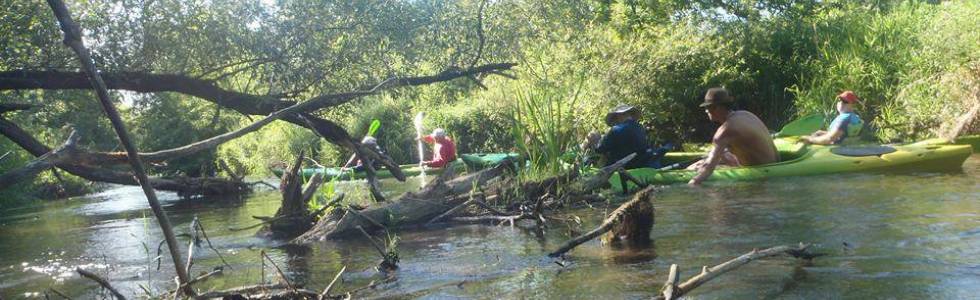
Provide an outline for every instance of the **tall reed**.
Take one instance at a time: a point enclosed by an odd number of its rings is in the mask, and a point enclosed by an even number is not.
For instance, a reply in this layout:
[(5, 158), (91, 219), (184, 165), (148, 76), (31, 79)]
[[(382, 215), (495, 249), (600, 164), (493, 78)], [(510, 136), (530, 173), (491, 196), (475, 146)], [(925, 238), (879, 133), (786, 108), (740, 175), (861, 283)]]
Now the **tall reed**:
[(573, 149), (581, 132), (580, 127), (575, 123), (582, 87), (582, 79), (572, 84), (543, 82), (519, 85), (515, 92), (515, 98), (509, 109), (509, 118), (512, 124), (510, 132), (519, 153), (529, 161), (527, 173), (542, 175), (556, 174), (562, 171), (564, 166), (561, 158), (563, 154)]

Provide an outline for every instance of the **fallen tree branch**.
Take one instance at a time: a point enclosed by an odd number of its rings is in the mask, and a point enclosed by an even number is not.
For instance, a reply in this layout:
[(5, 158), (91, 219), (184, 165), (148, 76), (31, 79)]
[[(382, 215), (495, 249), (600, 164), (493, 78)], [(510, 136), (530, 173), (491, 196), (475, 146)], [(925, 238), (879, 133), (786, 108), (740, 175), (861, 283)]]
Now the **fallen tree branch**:
[(495, 222), (499, 225), (509, 221), (511, 227), (513, 227), (517, 221), (526, 219), (530, 220), (534, 220), (538, 219), (535, 216), (526, 214), (522, 214), (520, 215), (499, 215), (481, 216), (459, 217), (454, 217), (448, 220), (452, 221), (450, 222), (468, 223)]
[[(226, 90), (216, 85), (212, 81), (197, 79), (188, 76), (176, 74), (156, 74), (141, 72), (100, 72), (108, 89), (132, 91), (142, 93), (175, 92), (200, 98), (247, 115), (267, 115), (281, 108), (293, 106), (296, 102), (261, 95), (255, 95)], [(7, 90), (41, 89), (50, 90), (81, 89), (92, 89), (84, 72), (13, 70), (0, 72), (0, 91)], [(383, 81), (384, 85), (378, 90), (407, 86), (415, 86), (441, 82), (478, 74), (508, 70), (517, 65), (513, 63), (494, 63), (474, 67), (463, 70), (451, 69), (433, 75), (414, 77), (393, 77)], [(315, 97), (309, 100), (326, 99), (330, 101), (312, 107), (316, 109), (339, 105), (351, 100), (353, 96), (364, 96), (354, 92), (347, 93), (328, 94)], [(362, 91), (381, 84), (369, 84)]]
[[(502, 216), (506, 216), (507, 214), (495, 208), (483, 201), (479, 200), (475, 200), (474, 203), (475, 204), (495, 215)], [(488, 199), (496, 198), (498, 196), (493, 194), (490, 198), (489, 196)]]
[(201, 222), (198, 222), (198, 229), (200, 229), (202, 235), (207, 243), (209, 248), (217, 255), (224, 265), (228, 267), (230, 269), (232, 269), (232, 266), (228, 263), (227, 262), (222, 255), (212, 244)]
[[(195, 195), (218, 195), (241, 194), (247, 192), (249, 185), (245, 183), (209, 177), (201, 178), (174, 177), (169, 178), (151, 177), (148, 182), (156, 189), (174, 191), (183, 197)], [(91, 181), (113, 183), (127, 185), (140, 185), (133, 173), (80, 164), (84, 159), (78, 156), (82, 151), (68, 151), (70, 157), (54, 165), (72, 174)], [(33, 155), (39, 157), (53, 150), (31, 136), (18, 126), (4, 118), (0, 118), (0, 133)]]
[(193, 298), (197, 299), (209, 299), (229, 297), (251, 294), (258, 292), (285, 288), (286, 286), (281, 283), (277, 283), (273, 284), (266, 284), (252, 285), (233, 288), (220, 291), (215, 291), (204, 293)]
[(678, 279), (679, 281), (678, 267), (676, 264), (672, 264), (669, 269), (668, 278), (662, 290), (662, 295), (665, 300), (672, 300), (676, 298), (675, 293), (676, 288), (677, 290)]
[(282, 280), (284, 281), (286, 285), (290, 290), (295, 292), (297, 289), (290, 283), (288, 279), (275, 262), (268, 256), (264, 250), (261, 250), (260, 253), (262, 257), (270, 262), (273, 266)]
[[(690, 278), (676, 287), (672, 294), (674, 298), (678, 298), (707, 282), (723, 274), (733, 270), (752, 261), (767, 257), (779, 255), (784, 253), (796, 257), (813, 257), (809, 255), (802, 255), (810, 245), (801, 243), (797, 246), (786, 245), (774, 247), (762, 250), (755, 249), (750, 252), (715, 266), (709, 268), (705, 266), (700, 274)], [(668, 299), (663, 295), (658, 295), (653, 299)]]
[(335, 276), (328, 285), (321, 293), (318, 298), (319, 300), (323, 300), (329, 297), (329, 294), (332, 289), (337, 281), (341, 278), (342, 274), (346, 271), (347, 267), (348, 266), (343, 266), (342, 268)]
[(439, 215), (424, 224), (428, 225), (432, 224), (454, 213), (459, 210), (468, 206), (478, 200), (471, 195), (469, 199), (463, 203), (452, 208), (444, 213)]
[(558, 249), (548, 254), (551, 257), (558, 257), (573, 249), (579, 245), (595, 238), (612, 229), (615, 224), (619, 222), (626, 213), (629, 208), (642, 202), (649, 201), (658, 190), (653, 187), (648, 187), (638, 193), (629, 201), (621, 205), (615, 210), (604, 220), (600, 226), (587, 233), (574, 238), (566, 243)]
[(4, 113), (13, 111), (26, 110), (34, 107), (36, 106), (32, 104), (22, 103), (0, 103), (0, 116)]
[(62, 292), (53, 287), (49, 287), (49, 290), (61, 297), (65, 299), (71, 300), (72, 298), (66, 295)]
[(107, 281), (99, 276), (95, 274), (78, 267), (76, 271), (82, 276), (97, 282), (99, 284), (104, 288), (110, 291), (113, 295), (115, 297), (120, 300), (125, 300), (126, 298)]
[(185, 271), (188, 274), (190, 274), (191, 267), (193, 266), (193, 261), (194, 249), (196, 244), (199, 239), (197, 228), (197, 224), (199, 220), (196, 216), (192, 219), (191, 226), (191, 236), (190, 241), (188, 247), (188, 256)]
[(0, 174), (0, 190), (4, 189), (18, 182), (36, 177), (40, 173), (55, 166), (57, 164), (64, 162), (70, 158), (69, 152), (73, 151), (79, 137), (74, 129), (67, 140), (62, 146), (47, 153), (30, 162), (25, 166), (19, 169), (13, 170)]

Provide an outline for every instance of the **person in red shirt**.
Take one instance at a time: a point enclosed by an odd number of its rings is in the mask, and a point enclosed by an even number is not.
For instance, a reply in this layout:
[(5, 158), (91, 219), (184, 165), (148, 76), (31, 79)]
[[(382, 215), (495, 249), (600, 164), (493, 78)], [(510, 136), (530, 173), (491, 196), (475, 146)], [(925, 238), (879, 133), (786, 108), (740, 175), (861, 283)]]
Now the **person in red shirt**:
[(447, 137), (444, 129), (436, 128), (432, 134), (421, 137), (420, 139), (426, 143), (433, 144), (433, 159), (429, 161), (422, 161), (423, 165), (435, 168), (442, 168), (456, 159), (456, 146), (452, 140)]

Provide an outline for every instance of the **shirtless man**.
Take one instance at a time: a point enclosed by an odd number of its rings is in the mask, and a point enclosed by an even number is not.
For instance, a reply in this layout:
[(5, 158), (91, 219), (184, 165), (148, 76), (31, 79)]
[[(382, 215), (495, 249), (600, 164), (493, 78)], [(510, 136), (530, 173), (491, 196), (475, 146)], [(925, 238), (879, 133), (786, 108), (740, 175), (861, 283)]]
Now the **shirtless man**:
[(720, 163), (732, 166), (751, 166), (771, 163), (779, 161), (779, 156), (767, 127), (757, 116), (747, 111), (736, 111), (732, 110), (734, 99), (725, 88), (712, 88), (706, 93), (704, 102), (699, 106), (704, 107), (710, 120), (721, 125), (716, 132), (713, 138), (713, 147), (706, 158), (692, 165), (688, 169), (697, 170), (698, 174), (688, 182), (692, 185), (698, 185), (709, 177)]

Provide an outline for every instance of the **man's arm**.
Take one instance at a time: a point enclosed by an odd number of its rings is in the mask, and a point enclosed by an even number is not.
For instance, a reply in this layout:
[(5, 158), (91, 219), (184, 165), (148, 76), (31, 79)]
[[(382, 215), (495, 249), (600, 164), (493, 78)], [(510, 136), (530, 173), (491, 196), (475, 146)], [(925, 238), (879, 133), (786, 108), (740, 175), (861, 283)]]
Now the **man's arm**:
[(810, 136), (806, 136), (801, 139), (802, 141), (813, 144), (826, 145), (831, 144), (835, 141), (839, 139), (843, 134), (843, 129), (839, 126), (835, 128), (831, 128), (829, 132), (825, 132), (821, 134)]
[(688, 183), (692, 185), (698, 185), (709, 177), (710, 177), (714, 170), (723, 158), (725, 150), (729, 145), (731, 139), (728, 135), (726, 127), (725, 125), (718, 129), (718, 132), (713, 140), (713, 147), (708, 156), (698, 170), (698, 174), (689, 181)]

